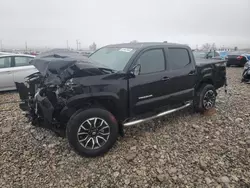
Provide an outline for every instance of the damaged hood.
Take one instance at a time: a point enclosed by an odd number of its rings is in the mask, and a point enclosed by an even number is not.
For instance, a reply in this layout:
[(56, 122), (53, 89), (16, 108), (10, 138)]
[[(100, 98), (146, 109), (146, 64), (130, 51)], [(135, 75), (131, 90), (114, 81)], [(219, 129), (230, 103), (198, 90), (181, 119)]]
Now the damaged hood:
[(99, 63), (95, 62), (91, 60), (87, 57), (80, 54), (76, 52), (65, 49), (54, 49), (40, 54), (30, 61), (30, 64), (36, 67), (41, 74), (42, 76), (46, 76), (55, 75), (61, 78), (62, 79), (67, 79), (74, 76), (79, 77), (89, 76), (93, 75), (97, 75), (108, 74), (114, 72), (114, 71), (103, 65)]

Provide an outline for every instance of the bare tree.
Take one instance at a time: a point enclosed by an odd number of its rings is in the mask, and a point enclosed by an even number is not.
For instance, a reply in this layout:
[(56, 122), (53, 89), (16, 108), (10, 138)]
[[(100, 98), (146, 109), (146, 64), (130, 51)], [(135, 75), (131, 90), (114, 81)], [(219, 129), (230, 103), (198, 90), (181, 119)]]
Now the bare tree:
[(208, 43), (204, 43), (206, 44), (203, 44), (201, 48), (203, 49), (201, 50), (206, 50), (207, 51), (211, 49), (211, 45)]
[(211, 48), (212, 50), (216, 50), (217, 49), (215, 43), (212, 43)]
[(90, 50), (95, 51), (97, 48), (97, 46), (95, 42), (93, 42), (89, 47)]

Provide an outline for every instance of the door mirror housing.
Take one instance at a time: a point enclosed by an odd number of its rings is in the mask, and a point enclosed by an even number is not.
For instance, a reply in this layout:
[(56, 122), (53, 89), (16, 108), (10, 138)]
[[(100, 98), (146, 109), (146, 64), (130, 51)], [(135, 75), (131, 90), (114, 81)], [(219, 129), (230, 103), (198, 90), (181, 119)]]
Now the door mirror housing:
[(140, 64), (136, 64), (131, 70), (131, 71), (129, 72), (135, 76), (140, 74), (141, 69), (141, 65)]

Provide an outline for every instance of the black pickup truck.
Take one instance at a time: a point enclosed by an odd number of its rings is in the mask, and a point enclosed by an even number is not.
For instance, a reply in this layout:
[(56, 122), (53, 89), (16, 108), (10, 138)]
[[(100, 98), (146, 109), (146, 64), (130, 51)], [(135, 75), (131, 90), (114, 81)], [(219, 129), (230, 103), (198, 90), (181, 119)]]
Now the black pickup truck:
[(196, 61), (191, 49), (185, 45), (165, 43), (132, 43), (108, 45), (99, 49), (89, 56), (85, 57), (73, 52), (65, 50), (54, 50), (43, 53), (29, 62), (37, 68), (38, 72), (27, 77), (25, 83), (15, 83), (21, 99), (20, 107), (24, 112), (33, 125), (49, 128), (58, 133), (65, 133), (69, 143), (76, 152), (81, 155), (94, 157), (105, 153), (114, 145), (119, 134), (123, 135), (123, 128), (147, 121), (189, 107), (201, 112), (214, 107), (217, 94), (216, 90), (226, 84), (226, 62), (222, 60), (212, 60), (200, 59)]

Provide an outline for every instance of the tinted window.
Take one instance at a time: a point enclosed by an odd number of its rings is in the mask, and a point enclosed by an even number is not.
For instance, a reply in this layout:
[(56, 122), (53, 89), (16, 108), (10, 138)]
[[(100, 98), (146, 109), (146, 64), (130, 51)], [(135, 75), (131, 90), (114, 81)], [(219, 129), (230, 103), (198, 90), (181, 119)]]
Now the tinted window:
[(165, 70), (165, 63), (163, 51), (162, 49), (152, 49), (154, 50), (149, 50), (145, 52), (141, 55), (137, 61), (138, 64), (141, 64), (141, 69), (140, 74), (145, 74), (150, 73), (157, 72)]
[(1, 58), (0, 56), (0, 68), (7, 68), (11, 66), (11, 57), (3, 57)]
[(171, 70), (173, 70), (180, 69), (184, 67), (188, 64), (190, 63), (190, 59), (188, 51), (186, 49), (176, 48), (169, 48), (168, 61), (169, 66)]
[(31, 57), (15, 57), (15, 66), (17, 67), (21, 66), (25, 66), (29, 65), (29, 61), (33, 60), (32, 59)]

